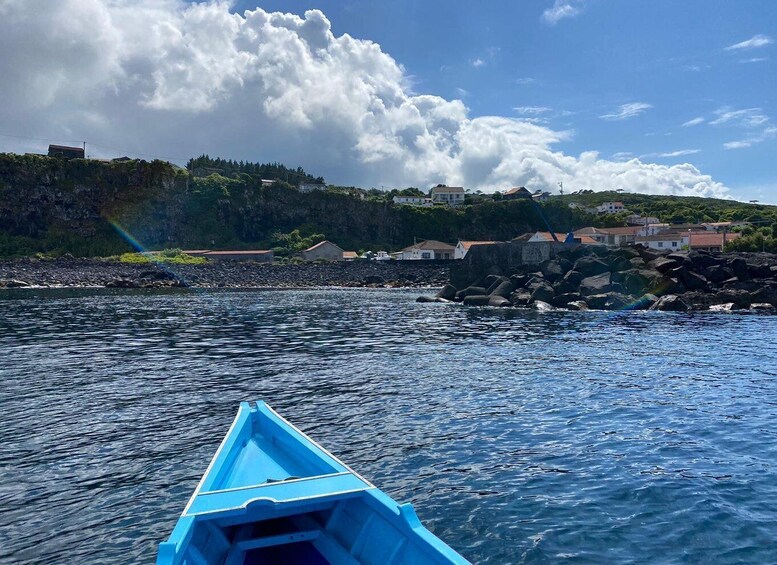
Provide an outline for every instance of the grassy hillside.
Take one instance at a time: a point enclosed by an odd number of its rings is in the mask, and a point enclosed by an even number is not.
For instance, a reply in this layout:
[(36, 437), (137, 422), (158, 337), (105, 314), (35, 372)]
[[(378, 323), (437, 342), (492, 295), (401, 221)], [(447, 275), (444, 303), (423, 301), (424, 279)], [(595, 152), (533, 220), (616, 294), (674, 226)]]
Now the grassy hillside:
[[(261, 165), (217, 161), (224, 174), (212, 173), (205, 166), (191, 172), (161, 161), (134, 161), (112, 162), (78, 159), (68, 161), (40, 156), (0, 154), (0, 257), (35, 254), (98, 256), (118, 255), (134, 249), (195, 248), (225, 249), (270, 248), (289, 251), (324, 237), (349, 250), (402, 248), (417, 239), (435, 239), (455, 243), (458, 239), (507, 240), (529, 231), (548, 229), (533, 202), (507, 201), (488, 195), (469, 195), (461, 208), (395, 206), (389, 198), (394, 194), (343, 186), (304, 194), (279, 178), (294, 174), (305, 180), (320, 180), (299, 169), (291, 170), (277, 164)], [(723, 200), (610, 193), (589, 193), (554, 197), (540, 207), (555, 231), (564, 232), (589, 225), (601, 227), (623, 225), (624, 215), (598, 215), (568, 207), (571, 202), (592, 206), (608, 200), (622, 200), (630, 210), (672, 221), (748, 220), (760, 222), (747, 236), (764, 238), (773, 244), (772, 223), (777, 223), (777, 207), (747, 204)], [(272, 173), (277, 180), (269, 187), (261, 181)]]

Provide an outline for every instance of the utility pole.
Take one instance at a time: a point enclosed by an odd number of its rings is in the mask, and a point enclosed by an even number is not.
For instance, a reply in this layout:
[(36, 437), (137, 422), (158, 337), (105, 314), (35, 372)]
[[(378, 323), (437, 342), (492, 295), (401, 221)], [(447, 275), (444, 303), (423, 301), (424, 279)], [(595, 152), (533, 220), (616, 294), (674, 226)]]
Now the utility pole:
[(563, 196), (564, 193), (563, 188), (563, 181), (558, 183), (559, 188), (560, 196)]

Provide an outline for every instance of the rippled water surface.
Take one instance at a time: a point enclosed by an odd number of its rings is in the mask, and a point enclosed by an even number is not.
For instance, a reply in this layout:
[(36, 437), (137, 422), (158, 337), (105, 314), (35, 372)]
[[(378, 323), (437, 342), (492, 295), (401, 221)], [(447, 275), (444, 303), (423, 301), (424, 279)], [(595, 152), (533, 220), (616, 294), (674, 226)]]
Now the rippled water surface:
[(415, 291), (182, 292), (22, 291), (0, 293), (0, 562), (152, 563), (158, 542), (166, 538), (243, 399), (263, 399), (396, 499), (413, 502), (426, 526), (475, 563), (546, 562), (777, 562), (777, 316), (643, 313), (533, 313), (414, 303)]

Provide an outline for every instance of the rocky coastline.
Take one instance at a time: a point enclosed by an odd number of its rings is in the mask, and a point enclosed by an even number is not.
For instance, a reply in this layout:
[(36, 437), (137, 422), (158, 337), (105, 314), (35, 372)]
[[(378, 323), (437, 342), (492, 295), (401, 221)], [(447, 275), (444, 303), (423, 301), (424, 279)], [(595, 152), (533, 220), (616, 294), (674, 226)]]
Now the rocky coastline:
[(288, 264), (262, 264), (233, 261), (212, 262), (202, 265), (131, 264), (105, 260), (63, 257), (55, 259), (21, 259), (0, 261), (0, 288), (50, 287), (165, 288), (183, 287), (206, 288), (313, 288), (317, 287), (402, 288), (442, 287), (449, 279), (449, 266), (441, 262), (432, 263), (417, 261), (394, 262), (361, 261), (330, 263)]
[(460, 302), (469, 306), (520, 307), (541, 310), (617, 310), (632, 309), (672, 311), (712, 310), (723, 311), (747, 309), (777, 312), (777, 255), (765, 253), (658, 252), (639, 246), (610, 249), (598, 246), (578, 246), (560, 251), (556, 256), (534, 265), (523, 265), (506, 274), (493, 265), (465, 287), (457, 288), (448, 283), (436, 296), (420, 296), (418, 302)]

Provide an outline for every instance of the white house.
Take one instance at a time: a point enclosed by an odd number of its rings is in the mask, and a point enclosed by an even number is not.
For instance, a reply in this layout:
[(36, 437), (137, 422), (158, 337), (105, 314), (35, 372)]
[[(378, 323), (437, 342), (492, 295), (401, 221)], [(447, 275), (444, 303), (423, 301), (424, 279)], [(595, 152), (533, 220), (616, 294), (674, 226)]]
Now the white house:
[(596, 208), (599, 213), (614, 213), (623, 212), (625, 209), (623, 202), (604, 202)]
[(644, 236), (636, 236), (635, 243), (652, 249), (661, 250), (679, 250), (688, 245), (688, 236), (679, 233), (665, 234), (656, 234)]
[(399, 259), (404, 260), (437, 260), (454, 259), (455, 247), (451, 245), (435, 240), (426, 240), (407, 247), (402, 250)]
[(426, 206), (433, 206), (432, 199), (426, 197), (408, 196), (394, 196), (392, 199), (394, 204), (401, 205)]
[(465, 241), (459, 240), (455, 248), (453, 258), (458, 260), (464, 258), (469, 250), (473, 245), (485, 245), (494, 244), (498, 242), (492, 241)]
[(431, 199), (433, 204), (444, 204), (450, 206), (457, 206), (463, 204), (465, 195), (463, 187), (450, 187), (442, 185), (431, 188)]

